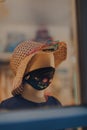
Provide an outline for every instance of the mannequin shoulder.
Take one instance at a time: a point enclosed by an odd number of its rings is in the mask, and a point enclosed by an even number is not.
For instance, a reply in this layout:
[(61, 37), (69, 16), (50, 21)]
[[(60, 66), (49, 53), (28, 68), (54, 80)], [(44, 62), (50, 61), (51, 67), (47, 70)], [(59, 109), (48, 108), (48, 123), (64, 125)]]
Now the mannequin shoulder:
[(56, 98), (52, 96), (49, 96), (48, 98), (48, 102), (53, 105), (60, 106), (62, 106), (61, 102)]
[(18, 102), (16, 97), (10, 97), (10, 98), (3, 100), (0, 104), (0, 109), (6, 109), (10, 107), (10, 106), (14, 106), (12, 105)]

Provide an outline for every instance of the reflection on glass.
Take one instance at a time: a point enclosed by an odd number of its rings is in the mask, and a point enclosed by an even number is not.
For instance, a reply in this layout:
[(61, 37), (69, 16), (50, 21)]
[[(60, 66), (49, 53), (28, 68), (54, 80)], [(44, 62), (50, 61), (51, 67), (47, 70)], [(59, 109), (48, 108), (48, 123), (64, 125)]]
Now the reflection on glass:
[(73, 38), (71, 34), (73, 33), (72, 26), (72, 4), (70, 0), (41, 0), (35, 0), (37, 1), (29, 0), (12, 0), (8, 0), (3, 3), (0, 3), (1, 10), (0, 11), (0, 32), (1, 30), (0, 37), (0, 88), (1, 89), (0, 94), (0, 101), (12, 96), (11, 93), (12, 89), (12, 84), (14, 76), (9, 66), (9, 59), (11, 55), (11, 54), (15, 48), (21, 41), (28, 40), (41, 41), (52, 40), (57, 41), (55, 40), (64, 41), (67, 43), (68, 50), (67, 54), (67, 58), (56, 70), (55, 77), (53, 81), (53, 87), (50, 88), (50, 91), (48, 88), (48, 93), (50, 93), (51, 92), (53, 96), (59, 100), (62, 104), (63, 105), (72, 105), (78, 103), (78, 95), (76, 95), (78, 90), (77, 91), (76, 81), (78, 77), (77, 76), (75, 72), (76, 72), (76, 63), (77, 65), (75, 54), (75, 47), (73, 43)]

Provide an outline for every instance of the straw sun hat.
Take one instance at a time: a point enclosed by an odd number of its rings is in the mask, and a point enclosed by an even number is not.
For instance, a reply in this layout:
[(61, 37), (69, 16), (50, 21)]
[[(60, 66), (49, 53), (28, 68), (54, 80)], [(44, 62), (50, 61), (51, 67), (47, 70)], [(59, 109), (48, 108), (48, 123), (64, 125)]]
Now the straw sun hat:
[(12, 55), (10, 63), (12, 69), (15, 75), (15, 77), (13, 83), (13, 89), (12, 93), (13, 95), (17, 94), (21, 94), (22, 93), (24, 88), (23, 87), (22, 82), (24, 74), (28, 64), (31, 64), (31, 61), (36, 54), (38, 53), (39, 56), (41, 53), (42, 52), (46, 53), (48, 52), (53, 54), (54, 58), (55, 68), (64, 60), (66, 59), (67, 51), (66, 43), (65, 42), (61, 42), (57, 41), (56, 42), (52, 42), (49, 44), (48, 42), (44, 43), (42, 43), (31, 41), (23, 41), (25, 42), (21, 42), (15, 49)]

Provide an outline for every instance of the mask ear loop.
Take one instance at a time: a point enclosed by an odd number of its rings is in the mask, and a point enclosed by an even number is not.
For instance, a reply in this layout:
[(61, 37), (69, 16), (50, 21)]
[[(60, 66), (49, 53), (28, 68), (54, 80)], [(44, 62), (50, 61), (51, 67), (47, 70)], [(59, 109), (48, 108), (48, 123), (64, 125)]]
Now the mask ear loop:
[(23, 78), (23, 79), (22, 83), (25, 84), (28, 79), (29, 81), (30, 76), (30, 72), (29, 72), (26, 74), (25, 75)]

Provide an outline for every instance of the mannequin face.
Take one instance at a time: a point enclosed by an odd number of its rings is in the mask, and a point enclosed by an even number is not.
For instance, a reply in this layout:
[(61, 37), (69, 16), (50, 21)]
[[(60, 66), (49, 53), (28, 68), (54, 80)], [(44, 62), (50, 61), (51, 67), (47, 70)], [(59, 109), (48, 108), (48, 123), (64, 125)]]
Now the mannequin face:
[(38, 54), (35, 56), (27, 67), (24, 78), (24, 83), (30, 84), (32, 87), (38, 90), (42, 90), (48, 87), (52, 80), (54, 75), (55, 70), (54, 63), (54, 57), (52, 53), (50, 54), (51, 53), (47, 53), (41, 52), (43, 53)]

